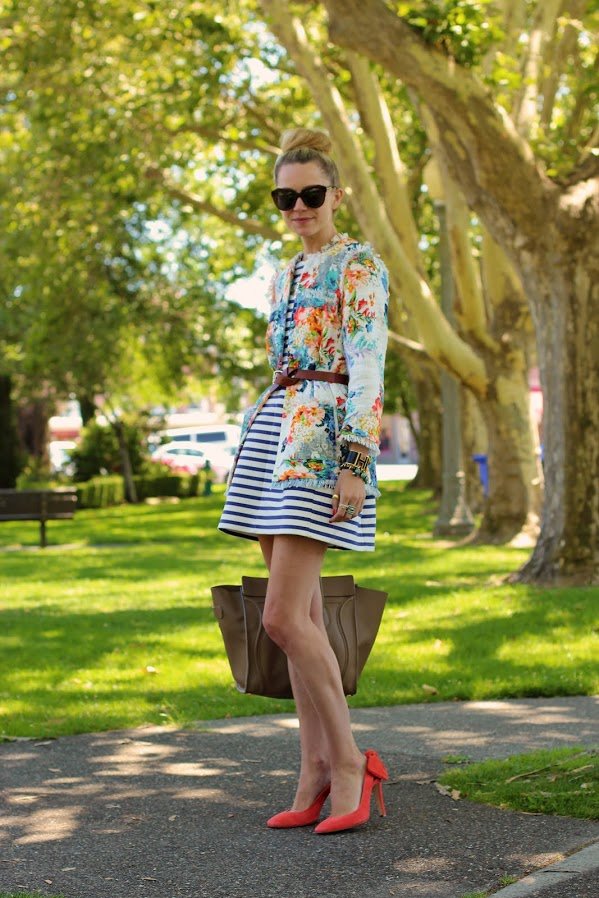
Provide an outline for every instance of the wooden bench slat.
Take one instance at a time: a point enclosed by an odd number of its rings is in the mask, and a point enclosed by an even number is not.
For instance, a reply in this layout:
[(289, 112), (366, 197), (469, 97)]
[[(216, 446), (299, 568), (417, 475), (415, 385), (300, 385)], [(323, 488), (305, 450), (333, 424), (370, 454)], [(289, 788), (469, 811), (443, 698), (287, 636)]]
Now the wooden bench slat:
[(77, 507), (77, 497), (76, 490), (67, 488), (55, 490), (20, 490), (0, 489), (0, 521), (21, 520), (36, 520), (40, 522), (40, 545), (44, 548), (46, 544), (45, 533), (45, 524), (47, 520), (69, 519), (73, 518)]

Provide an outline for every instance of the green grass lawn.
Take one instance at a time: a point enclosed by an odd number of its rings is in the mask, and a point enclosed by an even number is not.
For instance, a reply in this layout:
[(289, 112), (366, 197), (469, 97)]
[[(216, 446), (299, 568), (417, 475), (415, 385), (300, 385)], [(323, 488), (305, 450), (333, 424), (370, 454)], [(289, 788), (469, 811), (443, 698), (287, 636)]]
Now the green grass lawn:
[[(13, 736), (44, 737), (153, 723), (189, 725), (196, 720), (292, 710), (291, 703), (240, 695), (233, 686), (219, 631), (211, 610), (210, 584), (238, 582), (241, 574), (264, 574), (257, 543), (219, 534), (216, 528), (223, 496), (221, 486), (213, 496), (169, 504), (132, 506), (78, 512), (74, 520), (48, 524), (49, 549), (37, 550), (38, 525), (32, 522), (0, 524), (0, 547), (24, 547), (0, 553), (0, 733)], [(429, 536), (435, 515), (428, 494), (405, 490), (403, 483), (385, 484), (380, 504), (376, 554), (329, 551), (325, 568), (326, 574), (353, 573), (358, 582), (389, 590), (390, 598), (378, 639), (351, 705), (379, 705), (424, 701), (590, 693), (599, 691), (597, 611), (599, 592), (596, 588), (543, 589), (499, 584), (500, 576), (520, 566), (528, 552), (504, 547), (448, 547)]]
[(452, 767), (439, 778), (442, 784), (458, 790), (462, 797), (504, 808), (543, 814), (553, 814), (592, 819), (599, 819), (599, 755), (597, 751), (580, 747), (537, 751), (500, 760), (490, 760), (461, 767)]

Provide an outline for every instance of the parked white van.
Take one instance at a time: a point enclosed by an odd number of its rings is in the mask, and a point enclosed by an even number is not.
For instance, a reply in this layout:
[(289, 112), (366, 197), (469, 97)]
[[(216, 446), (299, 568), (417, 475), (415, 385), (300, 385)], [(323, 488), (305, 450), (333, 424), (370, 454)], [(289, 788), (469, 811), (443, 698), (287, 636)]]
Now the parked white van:
[(164, 431), (163, 436), (168, 438), (172, 443), (181, 442), (188, 444), (195, 443), (200, 447), (209, 459), (210, 449), (214, 448), (219, 454), (226, 453), (230, 455), (234, 454), (238, 446), (241, 430), (239, 425), (216, 425), (190, 426), (178, 429), (171, 428)]

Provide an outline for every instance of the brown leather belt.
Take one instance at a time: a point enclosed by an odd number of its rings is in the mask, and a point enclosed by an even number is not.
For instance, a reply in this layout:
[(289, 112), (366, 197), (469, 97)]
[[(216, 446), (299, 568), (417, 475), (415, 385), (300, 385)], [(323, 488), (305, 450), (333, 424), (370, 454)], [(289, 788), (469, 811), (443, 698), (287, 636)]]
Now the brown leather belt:
[(299, 380), (311, 380), (345, 384), (349, 384), (349, 375), (322, 370), (296, 369), (285, 368), (274, 371), (273, 384), (283, 387), (288, 387), (296, 385)]

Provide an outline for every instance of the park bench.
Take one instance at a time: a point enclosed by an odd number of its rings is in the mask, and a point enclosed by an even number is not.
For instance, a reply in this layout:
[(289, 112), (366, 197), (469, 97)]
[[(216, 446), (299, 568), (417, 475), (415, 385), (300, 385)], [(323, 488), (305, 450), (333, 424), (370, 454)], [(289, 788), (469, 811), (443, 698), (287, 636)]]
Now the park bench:
[(26, 490), (0, 489), (0, 521), (25, 520), (38, 520), (40, 524), (40, 544), (42, 548), (46, 547), (46, 521), (57, 519), (69, 519), (73, 517), (77, 506), (77, 495), (76, 490), (67, 488), (52, 490)]

